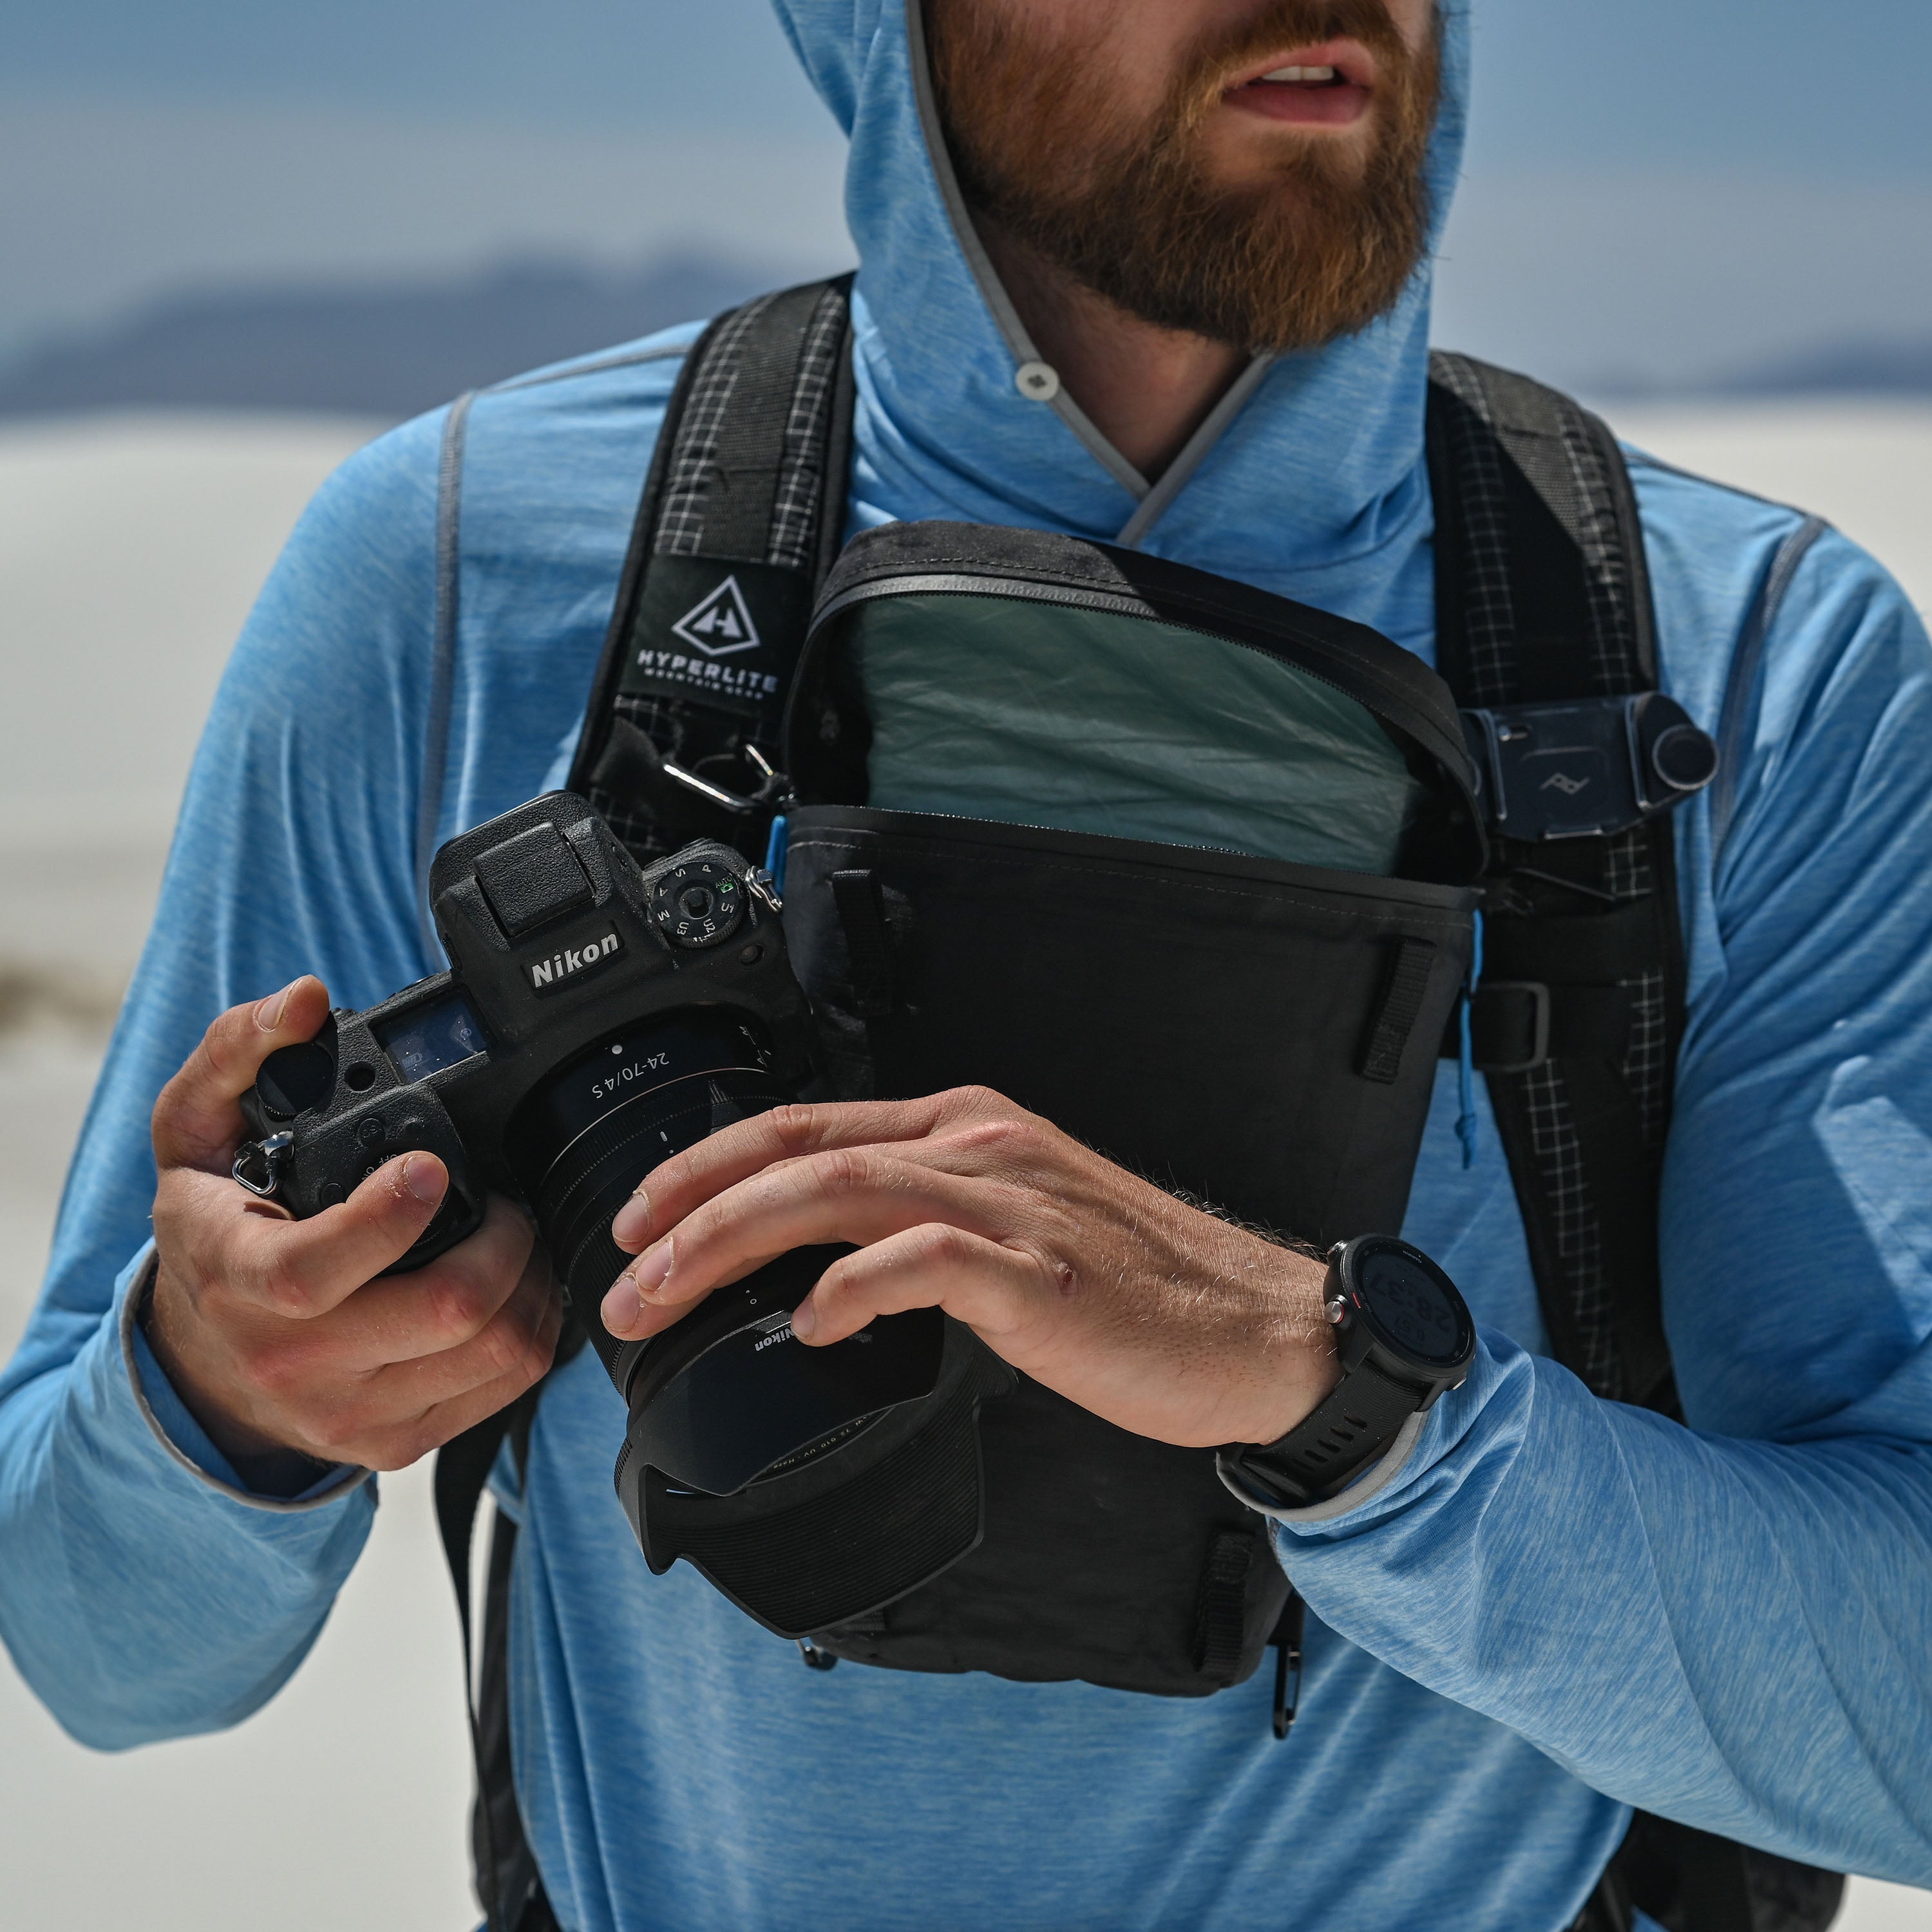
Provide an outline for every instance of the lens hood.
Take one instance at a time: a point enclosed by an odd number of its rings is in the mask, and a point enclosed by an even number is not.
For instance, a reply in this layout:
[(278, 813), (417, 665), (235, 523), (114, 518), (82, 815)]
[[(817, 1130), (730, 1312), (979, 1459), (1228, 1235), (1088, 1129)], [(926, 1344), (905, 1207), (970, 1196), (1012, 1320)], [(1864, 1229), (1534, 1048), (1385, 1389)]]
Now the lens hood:
[[(630, 1425), (615, 1474), (616, 1487), (652, 1571), (661, 1574), (682, 1556), (746, 1613), (783, 1636), (800, 1638), (866, 1614), (930, 1580), (977, 1546), (985, 1530), (978, 1420), (980, 1403), (1014, 1387), (1014, 1373), (961, 1324), (934, 1310), (915, 1310), (874, 1321), (869, 1345), (855, 1337), (818, 1351), (804, 1348), (782, 1324), (759, 1329), (776, 1312), (768, 1288), (758, 1301), (712, 1317), (708, 1346), (697, 1333), (655, 1365), (641, 1362), (630, 1386)], [(838, 1250), (800, 1250), (738, 1286), (741, 1290), (789, 1264), (788, 1316)], [(730, 1492), (707, 1492), (666, 1472), (663, 1460), (704, 1466), (717, 1481), (740, 1476), (754, 1456), (777, 1443), (785, 1446)], [(800, 1365), (822, 1359), (818, 1407), (808, 1412), (795, 1392), (810, 1379)], [(922, 1393), (880, 1406), (880, 1396), (924, 1380)], [(760, 1351), (746, 1336), (787, 1336)], [(788, 1419), (778, 1426), (759, 1412), (761, 1402)], [(667, 1335), (676, 1335), (706, 1312), (702, 1308)]]
[(886, 1409), (931, 1395), (938, 1380), (944, 1344), (943, 1316), (934, 1308), (879, 1318), (856, 1334), (816, 1349), (798, 1342), (790, 1328), (790, 1316), (829, 1266), (852, 1249), (841, 1244), (793, 1250), (739, 1282), (714, 1292), (690, 1314), (640, 1348), (623, 1382), (632, 1420), (628, 1438), (632, 1453), (680, 1488), (721, 1496), (735, 1495), (771, 1471), (844, 1442)]

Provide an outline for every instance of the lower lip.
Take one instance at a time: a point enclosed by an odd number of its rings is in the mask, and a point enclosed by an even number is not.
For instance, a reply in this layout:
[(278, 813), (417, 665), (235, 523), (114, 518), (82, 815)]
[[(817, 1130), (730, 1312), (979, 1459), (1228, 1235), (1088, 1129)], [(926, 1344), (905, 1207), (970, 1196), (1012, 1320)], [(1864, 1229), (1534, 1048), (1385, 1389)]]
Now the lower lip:
[(1369, 89), (1351, 84), (1314, 87), (1279, 82), (1258, 82), (1232, 89), (1224, 98), (1229, 104), (1258, 116), (1291, 124), (1316, 127), (1342, 127), (1353, 124), (1366, 114), (1371, 96)]

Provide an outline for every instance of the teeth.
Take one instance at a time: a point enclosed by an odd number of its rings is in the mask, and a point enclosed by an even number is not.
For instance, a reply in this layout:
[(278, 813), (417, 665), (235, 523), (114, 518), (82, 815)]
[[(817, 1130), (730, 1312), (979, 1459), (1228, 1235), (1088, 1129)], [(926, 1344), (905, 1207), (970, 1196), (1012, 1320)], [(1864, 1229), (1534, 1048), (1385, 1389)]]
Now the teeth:
[(1337, 70), (1334, 66), (1290, 66), (1276, 70), (1260, 77), (1265, 82), (1289, 83), (1332, 83), (1337, 77)]

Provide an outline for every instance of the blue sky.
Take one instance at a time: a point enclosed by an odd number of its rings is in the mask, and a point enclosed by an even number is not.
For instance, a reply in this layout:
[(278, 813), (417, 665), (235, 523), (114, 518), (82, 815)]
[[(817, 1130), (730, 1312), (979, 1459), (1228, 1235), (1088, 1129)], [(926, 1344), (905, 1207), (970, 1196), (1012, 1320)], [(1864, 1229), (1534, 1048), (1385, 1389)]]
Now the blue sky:
[[(454, 272), (496, 256), (547, 252), (625, 260), (700, 236), (788, 272), (839, 254), (838, 144), (760, 0), (342, 0), (301, 8), (262, 0), (66, 0), (11, 11), (0, 103), (0, 342), (104, 316), (162, 290), (209, 282)], [(1442, 333), (1574, 381), (1621, 373), (1683, 376), (1836, 336), (1932, 334), (1932, 144), (1922, 101), (1932, 63), (1932, 7), (1922, 0), (1840, 0), (1830, 10), (1780, 0), (1476, 0), (1480, 64), (1472, 165), (1444, 263)]]

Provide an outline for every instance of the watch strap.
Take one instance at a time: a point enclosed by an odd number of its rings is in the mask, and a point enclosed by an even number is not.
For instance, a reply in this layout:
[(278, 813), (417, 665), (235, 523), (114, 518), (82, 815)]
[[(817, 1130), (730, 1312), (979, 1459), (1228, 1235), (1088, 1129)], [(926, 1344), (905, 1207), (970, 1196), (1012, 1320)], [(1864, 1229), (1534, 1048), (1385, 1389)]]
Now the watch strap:
[(1335, 1388), (1308, 1417), (1273, 1444), (1234, 1451), (1227, 1460), (1261, 1493), (1292, 1508), (1323, 1501), (1336, 1494), (1393, 1442), (1409, 1418), (1426, 1405), (1427, 1391), (1388, 1376), (1370, 1360), (1346, 1370)]

